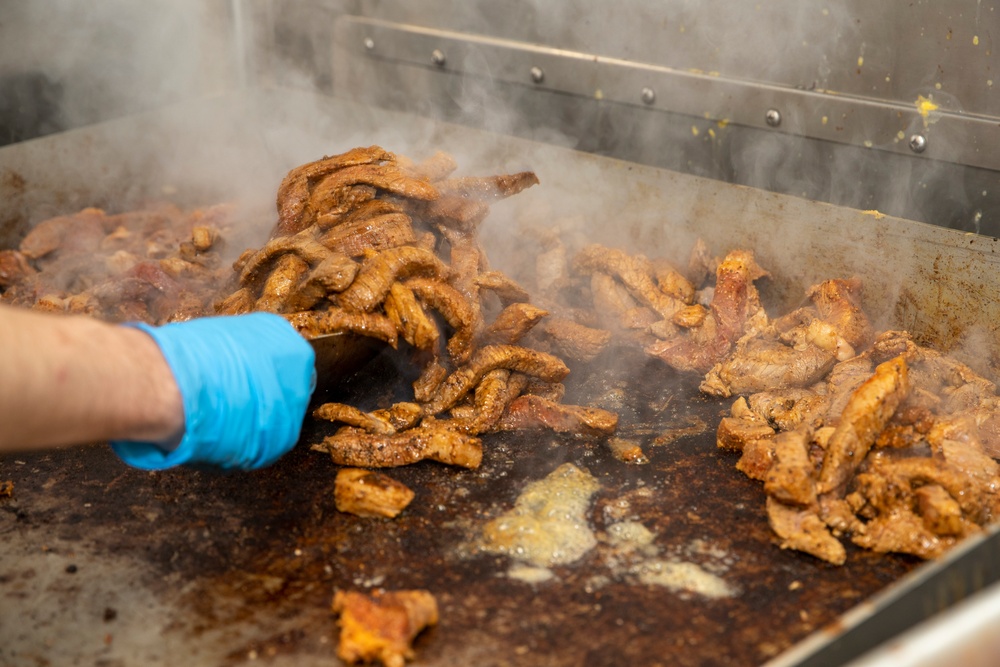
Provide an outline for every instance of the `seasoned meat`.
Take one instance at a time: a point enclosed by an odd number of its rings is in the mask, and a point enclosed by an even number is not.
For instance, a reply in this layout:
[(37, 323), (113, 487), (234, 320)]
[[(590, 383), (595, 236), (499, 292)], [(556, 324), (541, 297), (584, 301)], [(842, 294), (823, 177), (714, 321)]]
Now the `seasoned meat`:
[(787, 505), (768, 495), (766, 505), (768, 518), (771, 528), (782, 540), (781, 547), (803, 551), (821, 559), (837, 565), (846, 563), (846, 551), (843, 545), (833, 536), (815, 510)]
[(498, 368), (486, 373), (475, 389), (473, 405), (468, 406), (468, 414), (460, 418), (453, 408), (452, 415), (457, 427), (465, 432), (476, 435), (491, 430), (498, 422), (511, 402), (526, 388), (528, 382), (527, 377), (519, 373), (512, 373), (506, 369)]
[(877, 436), (909, 391), (909, 383), (906, 363), (901, 356), (879, 364), (872, 376), (852, 394), (828, 445), (818, 486), (819, 494), (834, 493), (841, 496), (848, 481), (867, 454)]
[(656, 282), (661, 291), (687, 304), (692, 304), (696, 291), (695, 286), (669, 263), (662, 259), (656, 259), (652, 263)]
[(27, 258), (33, 260), (44, 258), (49, 261), (54, 260), (53, 255), (60, 256), (94, 252), (98, 249), (107, 232), (104, 211), (94, 208), (88, 208), (72, 215), (55, 217), (40, 222), (31, 229), (22, 240), (19, 246), (20, 252)]
[(782, 431), (793, 430), (801, 424), (811, 427), (818, 426), (822, 421), (822, 417), (828, 402), (828, 397), (809, 390), (793, 389), (761, 392), (748, 396), (747, 400), (751, 411)]
[(312, 417), (332, 422), (338, 422), (353, 426), (375, 434), (389, 435), (394, 433), (398, 430), (386, 415), (365, 412), (353, 406), (340, 403), (329, 402), (318, 406), (312, 413)]
[(412, 501), (415, 495), (413, 491), (403, 484), (380, 472), (354, 468), (345, 468), (338, 471), (334, 485), (334, 497), (338, 511), (365, 517), (377, 517), (394, 518)]
[(621, 282), (635, 299), (654, 310), (662, 318), (669, 319), (675, 313), (686, 305), (684, 301), (670, 295), (660, 289), (655, 280), (656, 274), (654, 266), (648, 259), (641, 255), (633, 256), (622, 251), (594, 244), (584, 247), (573, 260), (573, 266), (576, 271), (585, 274), (600, 272), (614, 277)]
[(352, 427), (344, 427), (313, 447), (321, 451), (329, 452), (334, 463), (340, 465), (373, 468), (394, 467), (411, 464), (426, 459), (473, 469), (478, 468), (482, 458), (482, 447), (479, 439), (460, 432), (444, 421), (425, 420), (422, 424), (414, 428), (393, 434), (374, 434)]
[(364, 148), (356, 148), (339, 155), (328, 157), (296, 167), (287, 174), (278, 188), (277, 197), (277, 207), (279, 219), (275, 231), (275, 236), (293, 234), (306, 228), (312, 221), (303, 219), (304, 210), (308, 202), (311, 190), (316, 181), (328, 174), (351, 166), (389, 162), (395, 159), (394, 155), (377, 146)]
[(299, 256), (295, 254), (285, 254), (278, 259), (263, 285), (260, 296), (256, 302), (254, 309), (258, 311), (277, 313), (289, 312), (288, 302), (299, 282), (309, 269), (309, 264)]
[(449, 269), (433, 252), (412, 246), (405, 246), (384, 250), (365, 260), (351, 286), (339, 295), (337, 303), (346, 309), (359, 312), (370, 312), (383, 302), (393, 283), (404, 278), (414, 275), (430, 276), (443, 279), (448, 275)]
[(438, 610), (435, 598), (427, 590), (407, 590), (387, 592), (375, 589), (370, 595), (354, 591), (337, 591), (334, 597), (332, 607), (334, 613), (339, 615), (341, 630), (337, 653), (340, 659), (350, 664), (379, 662), (385, 667), (403, 667), (407, 659), (415, 657), (411, 643), (423, 629), (438, 622)]
[(509, 345), (518, 343), (541, 319), (547, 316), (548, 312), (529, 303), (512, 303), (501, 311), (493, 322), (486, 327), (482, 334), (480, 343), (485, 345), (492, 344), (504, 344)]
[(359, 265), (344, 254), (333, 252), (310, 271), (293, 289), (286, 302), (286, 309), (290, 312), (309, 310), (331, 295), (345, 290), (353, 281), (358, 271)]
[(417, 240), (410, 217), (402, 212), (385, 214), (374, 217), (360, 219), (336, 225), (324, 233), (318, 239), (319, 243), (331, 250), (352, 257), (361, 257), (371, 250), (382, 250), (412, 244)]
[(309, 265), (316, 265), (330, 255), (330, 251), (314, 239), (313, 229), (307, 229), (297, 234), (276, 238), (269, 241), (259, 250), (243, 261), (239, 281), (240, 286), (246, 286), (256, 289), (269, 277), (273, 264), (285, 254), (295, 254)]
[(594, 328), (579, 324), (567, 318), (550, 316), (544, 319), (535, 330), (541, 334), (542, 339), (552, 344), (558, 356), (571, 360), (586, 362), (590, 362), (608, 347), (612, 339), (613, 334), (607, 330)]
[(431, 320), (412, 291), (400, 283), (395, 281), (391, 286), (384, 302), (384, 309), (387, 316), (394, 324), (398, 332), (409, 344), (418, 349), (429, 350), (436, 352), (440, 335), (436, 325)]
[(398, 335), (395, 325), (384, 315), (377, 313), (365, 313), (349, 312), (336, 307), (325, 311), (305, 311), (284, 315), (298, 332), (308, 339), (322, 335), (348, 332), (384, 341), (394, 348), (396, 348)]
[(809, 508), (817, 507), (816, 480), (816, 472), (809, 455), (809, 444), (810, 432), (806, 429), (800, 428), (792, 431), (785, 431), (776, 435), (773, 440), (774, 459), (766, 475), (764, 489), (768, 495), (785, 504)]
[(529, 293), (520, 285), (505, 274), (499, 271), (488, 271), (475, 276), (474, 283), (481, 289), (495, 293), (505, 306), (516, 303), (526, 303), (531, 300)]
[(4, 289), (21, 282), (37, 272), (30, 264), (26, 256), (21, 252), (17, 250), (0, 250), (0, 290)]
[(836, 360), (833, 354), (816, 346), (808, 345), (798, 348), (788, 346), (775, 339), (763, 336), (741, 340), (729, 356), (709, 370), (700, 386), (701, 390), (708, 394), (724, 397), (731, 395), (809, 386), (826, 376), (835, 364)]
[(511, 402), (497, 426), (497, 430), (526, 430), (543, 428), (557, 432), (579, 435), (610, 435), (617, 429), (618, 416), (614, 413), (595, 407), (585, 407), (556, 403), (540, 396), (530, 395), (522, 395)]
[(849, 280), (827, 280), (811, 288), (807, 294), (817, 308), (820, 318), (829, 323), (856, 349), (862, 349), (872, 341), (873, 329), (867, 316), (862, 309), (860, 302), (862, 282), (857, 278)]
[(414, 293), (420, 301), (440, 314), (452, 329), (453, 333), (447, 344), (448, 352), (456, 363), (465, 363), (472, 351), (472, 346), (475, 330), (474, 312), (461, 293), (443, 281), (419, 277), (406, 280), (403, 284)]
[(427, 414), (433, 415), (449, 408), (462, 398), (465, 394), (476, 386), (484, 375), (493, 369), (502, 368), (516, 371), (551, 382), (560, 382), (570, 371), (561, 360), (551, 355), (522, 347), (501, 345), (481, 347), (473, 356), (467, 365), (460, 368), (451, 374), (444, 382), (433, 398), (425, 407)]

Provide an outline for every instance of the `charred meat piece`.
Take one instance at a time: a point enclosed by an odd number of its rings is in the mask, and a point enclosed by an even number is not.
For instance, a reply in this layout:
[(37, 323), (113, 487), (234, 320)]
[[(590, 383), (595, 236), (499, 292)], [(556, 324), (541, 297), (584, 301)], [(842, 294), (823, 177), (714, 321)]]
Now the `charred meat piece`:
[(411, 502), (415, 495), (413, 491), (403, 484), (380, 472), (354, 468), (347, 468), (339, 470), (334, 485), (335, 504), (339, 511), (365, 517), (377, 517), (394, 518)]
[(482, 447), (479, 439), (460, 432), (445, 421), (425, 420), (420, 426), (393, 434), (374, 434), (352, 427), (345, 427), (312, 448), (329, 452), (334, 463), (339, 465), (372, 468), (395, 467), (411, 464), (421, 460), (428, 459), (472, 469), (478, 468), (482, 458)]
[(377, 590), (368, 595), (353, 591), (339, 591), (335, 594), (332, 606), (334, 613), (338, 614), (341, 630), (337, 653), (339, 658), (349, 664), (380, 662), (385, 667), (403, 667), (407, 659), (415, 657), (411, 643), (423, 629), (438, 622), (438, 610), (436, 600), (427, 590), (407, 590), (387, 592)]

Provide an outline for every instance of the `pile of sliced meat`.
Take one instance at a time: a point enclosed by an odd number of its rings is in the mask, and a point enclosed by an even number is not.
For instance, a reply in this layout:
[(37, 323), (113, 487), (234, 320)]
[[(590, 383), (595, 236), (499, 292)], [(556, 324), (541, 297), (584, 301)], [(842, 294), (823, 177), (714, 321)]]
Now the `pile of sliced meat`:
[(221, 260), (220, 251), (225, 235), (237, 220), (235, 206), (221, 205), (188, 211), (167, 204), (115, 214), (92, 208), (40, 222), (23, 238), (17, 249), (0, 250), (0, 302), (43, 310), (87, 314), (109, 321), (143, 321), (154, 325), (212, 314), (212, 301), (233, 270)]
[(862, 548), (934, 558), (1000, 516), (1000, 407), (995, 385), (950, 356), (918, 345), (906, 331), (875, 332), (861, 306), (861, 281), (830, 279), (805, 291), (806, 306), (772, 319), (764, 310), (754, 281), (767, 275), (748, 250), (734, 250), (714, 260), (698, 242), (683, 273), (664, 262), (597, 245), (588, 245), (573, 254), (554, 238), (540, 255), (535, 277), (553, 287), (544, 295), (574, 305), (561, 312), (614, 335), (614, 343), (639, 346), (677, 371), (702, 375), (701, 392), (723, 398), (738, 397), (717, 428), (718, 447), (741, 453), (736, 468), (764, 484), (769, 522), (784, 548), (798, 549), (837, 565), (846, 562), (845, 538)]
[(480, 433), (539, 427), (569, 433), (607, 434), (615, 430), (618, 416), (605, 410), (562, 404), (563, 384), (569, 369), (561, 356), (531, 345), (525, 336), (548, 317), (547, 311), (530, 303), (529, 293), (503, 273), (492, 268), (478, 241), (478, 227), (490, 211), (490, 203), (517, 193), (539, 182), (532, 172), (486, 177), (452, 177), (456, 162), (441, 152), (417, 164), (373, 145), (292, 169), (280, 186), (277, 201), (279, 219), (271, 238), (263, 247), (245, 252), (237, 262), (238, 279), (234, 290), (217, 304), (219, 313), (266, 311), (282, 314), (307, 338), (337, 332), (376, 339), (393, 348), (406, 347), (420, 374), (413, 383), (412, 399), (367, 413), (351, 405), (328, 403), (316, 409), (313, 416), (343, 425), (314, 448), (329, 452), (337, 464), (370, 468), (399, 466), (429, 459), (474, 469), (482, 459)]

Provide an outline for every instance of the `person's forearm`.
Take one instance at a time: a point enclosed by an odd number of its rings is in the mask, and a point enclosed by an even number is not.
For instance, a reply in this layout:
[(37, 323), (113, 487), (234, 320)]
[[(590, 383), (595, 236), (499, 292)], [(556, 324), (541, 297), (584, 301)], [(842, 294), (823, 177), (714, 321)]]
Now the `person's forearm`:
[(171, 371), (155, 342), (142, 331), (105, 323), (83, 316), (60, 316), (0, 306), (0, 450), (24, 449), (124, 439), (158, 442), (170, 440), (183, 430), (184, 418), (182, 399)]

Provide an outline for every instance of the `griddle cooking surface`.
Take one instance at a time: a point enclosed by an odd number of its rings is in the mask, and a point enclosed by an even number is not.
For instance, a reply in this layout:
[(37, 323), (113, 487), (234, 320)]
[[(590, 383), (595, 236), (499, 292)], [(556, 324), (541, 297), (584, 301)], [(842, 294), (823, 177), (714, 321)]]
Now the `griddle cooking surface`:
[[(762, 487), (735, 470), (735, 456), (715, 448), (714, 429), (730, 402), (705, 398), (657, 362), (648, 362), (639, 380), (575, 369), (565, 402), (601, 401), (623, 389), (628, 400), (618, 435), (642, 441), (649, 465), (627, 465), (614, 457), (605, 443), (536, 433), (485, 437), (483, 468), (473, 472), (427, 462), (386, 472), (415, 490), (416, 500), (395, 520), (362, 519), (336, 511), (331, 487), (337, 466), (307, 446), (335, 428), (308, 419), (300, 446), (272, 468), (242, 475), (184, 469), (151, 474), (126, 467), (104, 446), (0, 459), (0, 477), (15, 481), (15, 498), (0, 503), (0, 533), (45, 559), (59, 557), (75, 566), (58, 577), (67, 586), (110, 557), (135, 562), (142, 575), (128, 585), (147, 589), (150, 599), (166, 600), (170, 618), (147, 619), (164, 627), (164, 641), (184, 648), (195, 664), (240, 664), (331, 664), (338, 633), (329, 607), (335, 588), (428, 588), (439, 599), (441, 622), (417, 639), (417, 664), (544, 665), (758, 665), (836, 618), (919, 563), (911, 558), (867, 554), (848, 546), (848, 564), (840, 568), (777, 547), (766, 522)], [(506, 577), (508, 558), (469, 554), (462, 547), (487, 520), (510, 508), (527, 481), (540, 479), (567, 460), (591, 472), (601, 483), (588, 517), (599, 537), (623, 498), (629, 502), (629, 515), (655, 533), (660, 554), (709, 567), (740, 592), (734, 597), (713, 599), (635, 582), (608, 569), (605, 542), (572, 565), (553, 568), (556, 578), (535, 585)], [(15, 622), (22, 636), (45, 633), (35, 601), (16, 594), (25, 588), (22, 562), (0, 555), (1, 627)], [(385, 402), (407, 392), (397, 359), (382, 355), (342, 388), (356, 402)], [(115, 631), (130, 624), (133, 610), (76, 599), (82, 613), (104, 614), (105, 652), (123, 651), (130, 638)], [(708, 423), (703, 433), (656, 446), (651, 442), (668, 430), (699, 422)], [(23, 644), (0, 642), (0, 659)], [(99, 588), (125, 585), (108, 579)]]

